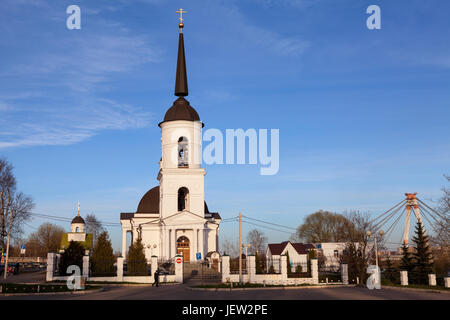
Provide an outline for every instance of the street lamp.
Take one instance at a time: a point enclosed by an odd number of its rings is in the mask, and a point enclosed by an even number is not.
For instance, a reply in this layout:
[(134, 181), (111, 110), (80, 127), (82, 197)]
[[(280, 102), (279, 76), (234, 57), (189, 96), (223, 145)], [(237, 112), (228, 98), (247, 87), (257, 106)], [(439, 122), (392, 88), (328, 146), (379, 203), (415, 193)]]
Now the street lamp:
[[(374, 233), (374, 237), (375, 255), (376, 265), (378, 268), (378, 257), (377, 240), (377, 233)], [(369, 229), (366, 233), (369, 238), (372, 234), (370, 230)], [(384, 235), (384, 231), (380, 229), (379, 234), (380, 237)]]
[(243, 250), (245, 246), (245, 254), (246, 258), (248, 254), (248, 249), (250, 249), (251, 245), (252, 244), (247, 244), (247, 246), (246, 246), (243, 244), (242, 243), (242, 248)]

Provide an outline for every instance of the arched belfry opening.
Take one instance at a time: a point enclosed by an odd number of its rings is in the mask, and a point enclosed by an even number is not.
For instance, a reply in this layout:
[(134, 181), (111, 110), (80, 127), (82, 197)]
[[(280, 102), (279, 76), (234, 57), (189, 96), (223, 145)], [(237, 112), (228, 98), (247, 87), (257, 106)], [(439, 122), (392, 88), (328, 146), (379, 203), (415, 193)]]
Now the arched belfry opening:
[(188, 139), (185, 137), (180, 137), (178, 140), (178, 167), (181, 168), (187, 168), (189, 167), (188, 154)]
[(178, 211), (189, 210), (189, 190), (185, 187), (181, 187), (178, 191)]

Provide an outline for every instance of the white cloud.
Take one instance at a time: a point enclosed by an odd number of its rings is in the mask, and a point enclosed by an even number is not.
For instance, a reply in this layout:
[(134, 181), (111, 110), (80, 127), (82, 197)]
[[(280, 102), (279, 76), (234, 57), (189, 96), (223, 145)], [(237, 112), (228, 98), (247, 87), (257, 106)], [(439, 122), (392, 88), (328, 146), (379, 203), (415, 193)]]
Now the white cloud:
[[(0, 148), (27, 146), (50, 145), (68, 145), (82, 141), (91, 137), (103, 130), (123, 130), (133, 128), (139, 128), (143, 127), (149, 123), (151, 118), (150, 114), (130, 105), (120, 103), (110, 100), (98, 98), (99, 99), (90, 99), (74, 106), (65, 105), (58, 109), (52, 109), (46, 110), (39, 109), (31, 113), (29, 120), (13, 115), (8, 119), (4, 119), (0, 120), (0, 124), (2, 128), (0, 135)], [(18, 107), (14, 109), (16, 113), (23, 112), (22, 108)]]

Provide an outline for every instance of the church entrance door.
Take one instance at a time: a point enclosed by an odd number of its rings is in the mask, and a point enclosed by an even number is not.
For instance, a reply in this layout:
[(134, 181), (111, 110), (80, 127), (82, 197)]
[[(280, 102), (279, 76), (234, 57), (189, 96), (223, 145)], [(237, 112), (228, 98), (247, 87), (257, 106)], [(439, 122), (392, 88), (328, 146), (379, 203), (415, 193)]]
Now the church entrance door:
[(183, 257), (183, 261), (186, 262), (190, 262), (190, 242), (188, 238), (184, 236), (182, 236), (178, 238), (177, 243), (177, 254), (181, 254)]

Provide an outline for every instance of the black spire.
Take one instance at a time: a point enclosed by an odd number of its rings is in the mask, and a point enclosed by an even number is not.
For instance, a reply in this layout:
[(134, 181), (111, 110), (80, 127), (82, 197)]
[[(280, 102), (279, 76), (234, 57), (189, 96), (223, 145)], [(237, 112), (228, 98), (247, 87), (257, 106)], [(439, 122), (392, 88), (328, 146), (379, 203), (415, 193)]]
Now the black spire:
[(176, 73), (175, 94), (177, 96), (188, 96), (188, 87), (187, 80), (186, 67), (184, 47), (184, 42), (181, 23), (180, 26), (179, 42), (178, 51), (177, 69)]

